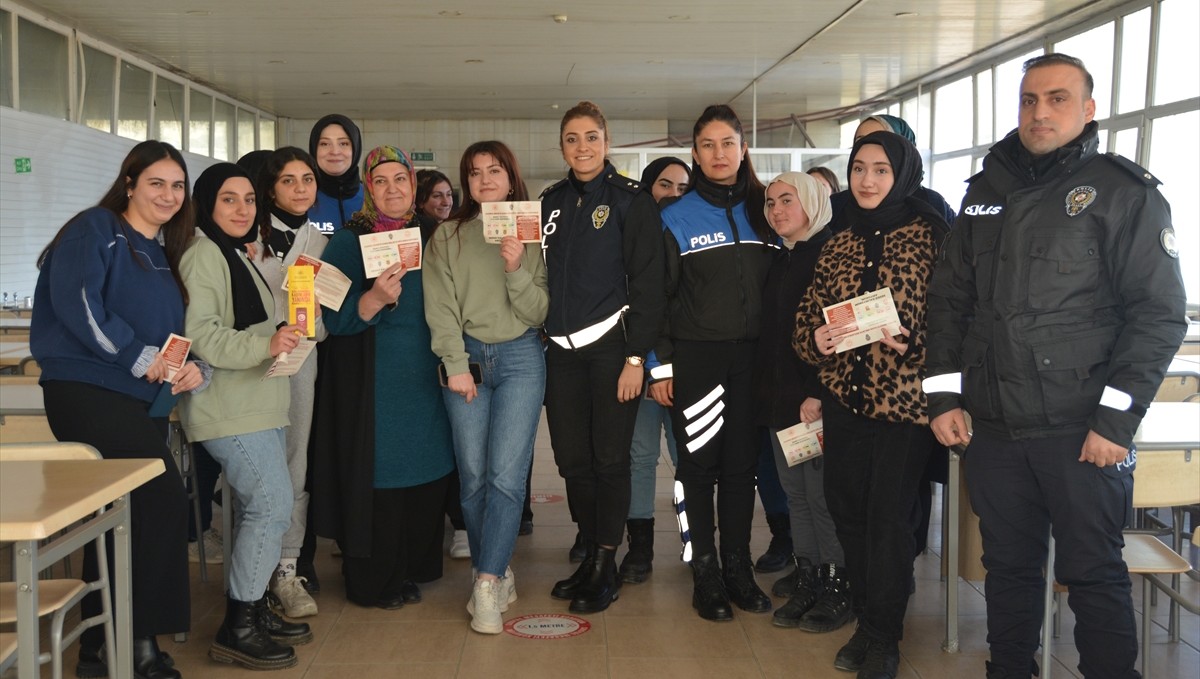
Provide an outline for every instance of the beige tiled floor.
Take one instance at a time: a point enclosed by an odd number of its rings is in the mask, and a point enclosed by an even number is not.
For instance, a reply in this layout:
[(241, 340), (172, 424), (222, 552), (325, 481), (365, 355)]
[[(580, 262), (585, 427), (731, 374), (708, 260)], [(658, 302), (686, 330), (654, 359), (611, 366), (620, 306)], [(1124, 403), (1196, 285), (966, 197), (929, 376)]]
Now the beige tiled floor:
[[(441, 678), (527, 679), (540, 677), (694, 679), (703, 677), (844, 678), (851, 676), (832, 669), (832, 657), (852, 632), (849, 627), (831, 634), (815, 635), (771, 626), (771, 615), (735, 612), (735, 622), (723, 624), (702, 621), (690, 607), (690, 571), (678, 559), (678, 539), (670, 497), (671, 473), (665, 462), (659, 466), (655, 570), (647, 584), (624, 586), (619, 600), (605, 613), (583, 616), (592, 624), (589, 632), (566, 640), (531, 640), (508, 635), (486, 636), (469, 631), (465, 606), (471, 586), (469, 560), (447, 561), (443, 579), (423, 586), (424, 602), (394, 611), (362, 608), (344, 601), (338, 559), (330, 555), (330, 543), (322, 542), (317, 563), (324, 591), (317, 598), (322, 612), (312, 619), (314, 642), (298, 648), (299, 666), (268, 675), (282, 679)], [(981, 677), (987, 652), (983, 583), (959, 583), (961, 652), (953, 655), (941, 651), (944, 629), (945, 584), (939, 581), (941, 542), (935, 525), (929, 552), (917, 560), (917, 592), (910, 600), (900, 677), (942, 678)], [(519, 596), (505, 618), (537, 613), (566, 613), (566, 604), (548, 597), (553, 582), (573, 571), (565, 555), (575, 533), (564, 501), (535, 506), (535, 533), (519, 539), (513, 563)], [(247, 670), (209, 661), (206, 650), (222, 617), (224, 603), (218, 569), (209, 583), (201, 583), (193, 565), (193, 628), (187, 643), (160, 640), (186, 678), (249, 677)], [(1160, 598), (1152, 644), (1155, 677), (1192, 678), (1200, 676), (1200, 628), (1196, 616), (1183, 613), (1183, 643), (1167, 642), (1165, 598)], [(564, 495), (563, 483), (556, 473), (543, 421), (536, 448), (534, 491)], [(1069, 634), (1074, 620), (1067, 609), (1063, 621), (1064, 636), (1055, 643), (1054, 677), (1076, 677), (1077, 656)], [(770, 535), (759, 507), (752, 548), (756, 555), (764, 550)], [(777, 575), (759, 576), (759, 585), (768, 590)], [(1135, 607), (1141, 614), (1140, 581), (1135, 579)], [(1191, 584), (1191, 596), (1200, 596), (1200, 587)]]

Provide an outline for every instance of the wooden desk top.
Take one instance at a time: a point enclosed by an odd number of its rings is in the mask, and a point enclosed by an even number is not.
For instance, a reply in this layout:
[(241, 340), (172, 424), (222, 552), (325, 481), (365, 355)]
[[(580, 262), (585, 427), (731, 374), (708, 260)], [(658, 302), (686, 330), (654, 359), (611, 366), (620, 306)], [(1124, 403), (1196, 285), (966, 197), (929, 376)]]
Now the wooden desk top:
[(161, 459), (117, 459), (113, 460), (0, 461), (0, 541), (32, 540), (46, 538), (164, 472), (164, 465)]
[(1200, 449), (1200, 402), (1181, 403), (1177, 402), (1153, 402), (1134, 437), (1134, 443), (1139, 450), (1163, 450)]
[(13, 383), (0, 378), (0, 415), (44, 415), (44, 401), (42, 389), (38, 383), (29, 384)]

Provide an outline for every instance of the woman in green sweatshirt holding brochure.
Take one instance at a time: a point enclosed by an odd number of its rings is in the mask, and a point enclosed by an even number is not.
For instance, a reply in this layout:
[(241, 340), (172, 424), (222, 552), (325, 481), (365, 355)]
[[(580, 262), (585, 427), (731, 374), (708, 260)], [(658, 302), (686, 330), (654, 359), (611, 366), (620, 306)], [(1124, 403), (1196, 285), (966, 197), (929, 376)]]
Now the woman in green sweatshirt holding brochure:
[(287, 379), (262, 379), (277, 355), (295, 349), (300, 339), (296, 325), (275, 326), (273, 292), (248, 259), (243, 246), (255, 238), (255, 193), (248, 174), (233, 163), (217, 163), (199, 176), (194, 189), (199, 234), (181, 259), (180, 271), (190, 297), (185, 319), (186, 336), (193, 340), (192, 353), (213, 367), (211, 386), (182, 400), (181, 420), (189, 440), (204, 442), (206, 450), (220, 463), (232, 492), (238, 525), (229, 568), (229, 587), (225, 618), (208, 653), (215, 660), (259, 670), (284, 669), (298, 662), (291, 646), (312, 641), (308, 625), (285, 622), (269, 610), (264, 593), (280, 554), (282, 537), (290, 522), (292, 491), (284, 453), (284, 430), (288, 424), (289, 386)]
[(476, 578), (468, 606), (474, 631), (496, 635), (504, 629), (501, 614), (517, 598), (512, 570), (508, 567), (521, 518), (528, 470), (544, 392), (545, 363), (538, 331), (548, 310), (546, 271), (538, 243), (522, 243), (511, 234), (494, 243), (485, 238), (481, 211), (483, 202), (522, 201), (529, 199), (516, 159), (506, 144), (486, 140), (467, 147), (460, 163), (461, 185), (467, 189), (464, 205), (435, 231), (427, 250), (425, 281), (425, 313), (432, 335), (432, 350), (440, 357), (447, 378), (443, 395), (452, 426), (463, 510)]

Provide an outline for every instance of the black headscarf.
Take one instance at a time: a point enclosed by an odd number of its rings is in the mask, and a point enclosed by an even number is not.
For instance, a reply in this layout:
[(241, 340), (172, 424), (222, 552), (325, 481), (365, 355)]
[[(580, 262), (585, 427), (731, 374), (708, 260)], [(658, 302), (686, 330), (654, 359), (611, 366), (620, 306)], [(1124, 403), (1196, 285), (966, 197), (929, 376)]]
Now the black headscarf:
[(947, 233), (949, 228), (942, 213), (913, 195), (920, 185), (923, 175), (923, 167), (921, 157), (915, 146), (902, 137), (892, 132), (878, 131), (863, 137), (856, 141), (851, 152), (847, 173), (853, 177), (853, 161), (862, 147), (868, 144), (874, 144), (882, 147), (891, 165), (894, 182), (892, 188), (875, 209), (862, 209), (854, 198), (847, 202), (845, 209), (848, 221), (853, 229), (888, 230), (909, 224), (918, 216), (929, 223), (939, 235), (937, 242), (941, 242), (940, 234)]
[(334, 124), (341, 126), (350, 138), (352, 149), (352, 158), (349, 167), (342, 175), (334, 176), (326, 174), (318, 164), (317, 179), (321, 193), (341, 199), (352, 198), (357, 194), (360, 184), (358, 169), (362, 151), (361, 132), (357, 125), (347, 117), (340, 114), (331, 114), (323, 117), (315, 123), (310, 134), (309, 153), (316, 159), (321, 132), (327, 127)]
[(645, 167), (641, 175), (641, 185), (643, 190), (650, 193), (654, 183), (666, 168), (672, 165), (679, 165), (687, 172), (690, 180), (691, 172), (689, 165), (678, 158), (670, 156), (665, 156), (654, 160)]
[(249, 175), (253, 185), (257, 187), (258, 176), (262, 169), (273, 152), (269, 150), (256, 150), (247, 153), (237, 160), (236, 164), (244, 169)]
[(193, 189), (193, 198), (196, 209), (197, 225), (206, 236), (218, 246), (226, 260), (230, 273), (232, 299), (234, 311), (234, 330), (242, 330), (268, 319), (267, 313), (249, 267), (244, 260), (243, 249), (246, 243), (254, 241), (258, 230), (252, 225), (244, 236), (237, 238), (227, 235), (213, 220), (213, 211), (219, 192), (229, 178), (242, 177), (253, 183), (248, 173), (241, 166), (225, 162), (211, 166), (200, 175)]

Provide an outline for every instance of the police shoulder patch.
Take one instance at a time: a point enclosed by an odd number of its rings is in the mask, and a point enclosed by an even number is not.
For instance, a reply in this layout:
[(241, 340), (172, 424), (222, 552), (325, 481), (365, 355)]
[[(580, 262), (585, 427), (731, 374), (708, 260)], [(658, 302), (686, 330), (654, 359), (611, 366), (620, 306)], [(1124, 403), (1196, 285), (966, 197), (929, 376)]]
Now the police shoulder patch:
[(1160, 243), (1165, 253), (1171, 258), (1178, 259), (1179, 253), (1175, 234), (1172, 227), (1165, 227), (1160, 233)]
[(1066, 197), (1065, 206), (1067, 214), (1072, 217), (1076, 216), (1082, 212), (1095, 201), (1097, 193), (1096, 189), (1091, 186), (1078, 186), (1071, 190)]

